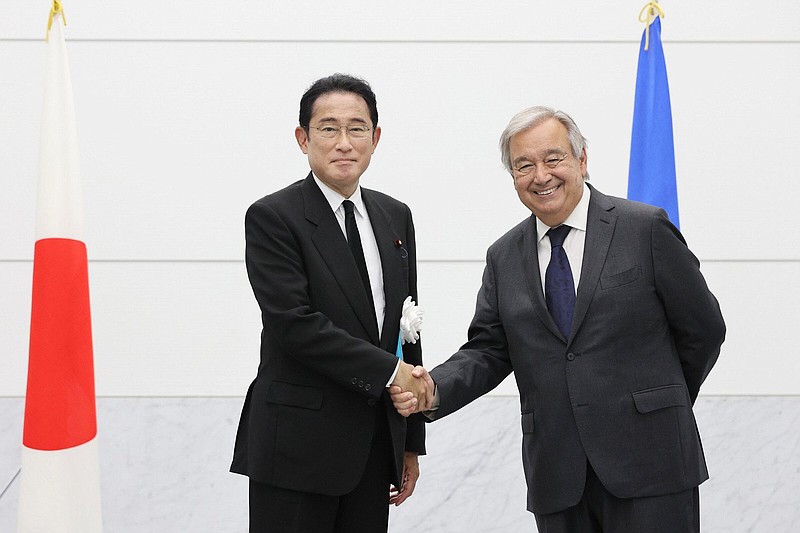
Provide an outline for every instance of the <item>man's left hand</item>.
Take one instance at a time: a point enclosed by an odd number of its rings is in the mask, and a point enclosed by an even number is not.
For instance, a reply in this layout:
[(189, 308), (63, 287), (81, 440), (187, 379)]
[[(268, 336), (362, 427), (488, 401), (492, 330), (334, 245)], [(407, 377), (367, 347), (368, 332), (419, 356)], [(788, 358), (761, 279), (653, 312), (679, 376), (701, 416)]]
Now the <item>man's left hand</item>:
[(406, 500), (414, 491), (420, 472), (418, 462), (418, 453), (405, 451), (404, 454), (404, 462), (402, 476), (400, 483), (400, 487), (390, 486), (390, 494), (389, 503), (398, 506)]

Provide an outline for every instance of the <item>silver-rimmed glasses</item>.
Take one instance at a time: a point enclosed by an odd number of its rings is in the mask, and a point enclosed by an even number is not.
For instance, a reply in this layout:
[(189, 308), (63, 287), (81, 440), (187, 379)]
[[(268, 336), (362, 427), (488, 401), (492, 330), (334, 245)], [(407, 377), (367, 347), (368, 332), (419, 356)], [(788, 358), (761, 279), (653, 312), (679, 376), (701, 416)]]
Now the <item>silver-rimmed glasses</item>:
[[(536, 163), (528, 161), (523, 161), (518, 167), (513, 169), (515, 177), (525, 177), (535, 172), (537, 167)], [(548, 169), (552, 170), (558, 167), (559, 164), (567, 158), (570, 155), (565, 153), (563, 154), (552, 154), (547, 156), (541, 163)]]
[(327, 139), (332, 139), (338, 137), (341, 131), (345, 132), (348, 137), (355, 139), (361, 139), (369, 137), (371, 128), (362, 124), (357, 124), (341, 126), (330, 124), (326, 124), (321, 126), (309, 126), (318, 132), (320, 137)]

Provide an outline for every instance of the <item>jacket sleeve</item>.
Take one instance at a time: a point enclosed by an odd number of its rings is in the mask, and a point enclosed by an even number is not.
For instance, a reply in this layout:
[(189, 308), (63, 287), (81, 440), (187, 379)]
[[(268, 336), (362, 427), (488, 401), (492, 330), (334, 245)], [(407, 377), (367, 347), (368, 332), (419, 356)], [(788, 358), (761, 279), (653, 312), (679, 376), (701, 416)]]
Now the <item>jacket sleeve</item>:
[(481, 286), (477, 297), (476, 310), (468, 331), (468, 340), (453, 356), (430, 372), (436, 383), (440, 397), (440, 404), (435, 416), (436, 420), (457, 410), (498, 386), (513, 370), (508, 349), (508, 342), (499, 311), (495, 270), (491, 247), (488, 253)]
[(651, 221), (652, 248), (656, 290), (665, 310), (667, 320), (681, 363), (683, 372), (692, 402), (696, 400), (700, 387), (717, 360), (727, 330), (717, 300), (709, 289), (700, 269), (700, 262), (688, 248), (681, 234), (669, 221), (664, 210), (657, 210)]

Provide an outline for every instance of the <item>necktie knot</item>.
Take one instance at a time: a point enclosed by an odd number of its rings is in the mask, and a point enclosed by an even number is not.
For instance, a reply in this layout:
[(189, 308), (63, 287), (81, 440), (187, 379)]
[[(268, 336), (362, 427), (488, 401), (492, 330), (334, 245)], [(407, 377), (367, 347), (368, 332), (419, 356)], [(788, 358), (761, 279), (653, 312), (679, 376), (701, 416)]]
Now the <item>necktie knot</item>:
[(349, 200), (345, 200), (342, 202), (343, 208), (344, 206), (345, 214), (348, 216), (352, 214), (354, 214), (354, 203)]
[(564, 241), (572, 228), (567, 225), (562, 225), (555, 228), (552, 228), (546, 232), (550, 239), (551, 248), (559, 246), (563, 246)]

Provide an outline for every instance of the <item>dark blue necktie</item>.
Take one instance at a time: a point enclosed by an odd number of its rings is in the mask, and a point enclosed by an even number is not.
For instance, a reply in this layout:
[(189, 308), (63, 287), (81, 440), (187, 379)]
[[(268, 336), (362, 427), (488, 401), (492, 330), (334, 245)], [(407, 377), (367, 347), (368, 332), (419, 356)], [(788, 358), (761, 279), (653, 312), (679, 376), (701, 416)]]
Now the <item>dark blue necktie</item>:
[(557, 326), (566, 339), (569, 336), (575, 305), (575, 293), (573, 277), (568, 259), (562, 244), (572, 227), (564, 225), (547, 231), (551, 245), (551, 257), (545, 275), (545, 287), (546, 305)]

